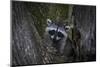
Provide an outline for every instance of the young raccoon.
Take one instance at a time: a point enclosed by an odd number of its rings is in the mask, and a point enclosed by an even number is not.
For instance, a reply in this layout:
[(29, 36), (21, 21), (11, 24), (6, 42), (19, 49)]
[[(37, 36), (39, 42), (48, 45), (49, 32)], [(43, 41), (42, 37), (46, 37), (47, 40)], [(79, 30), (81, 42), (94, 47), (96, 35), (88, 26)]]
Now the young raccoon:
[(68, 36), (68, 32), (70, 28), (71, 27), (67, 26), (57, 23), (52, 22), (50, 19), (47, 19), (47, 23), (46, 32), (48, 35), (53, 44), (51, 45), (56, 48), (59, 53), (60, 51), (61, 55), (64, 51), (64, 48), (66, 44), (66, 41)]

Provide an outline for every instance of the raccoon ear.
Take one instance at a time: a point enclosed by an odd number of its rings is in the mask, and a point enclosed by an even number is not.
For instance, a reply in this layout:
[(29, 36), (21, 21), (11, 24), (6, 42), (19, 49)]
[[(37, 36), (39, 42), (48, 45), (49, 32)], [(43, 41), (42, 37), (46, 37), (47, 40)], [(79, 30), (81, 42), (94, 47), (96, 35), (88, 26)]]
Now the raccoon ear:
[(47, 19), (47, 25), (49, 26), (52, 22), (50, 19)]
[(71, 27), (69, 26), (65, 26), (65, 30), (67, 31), (70, 30)]

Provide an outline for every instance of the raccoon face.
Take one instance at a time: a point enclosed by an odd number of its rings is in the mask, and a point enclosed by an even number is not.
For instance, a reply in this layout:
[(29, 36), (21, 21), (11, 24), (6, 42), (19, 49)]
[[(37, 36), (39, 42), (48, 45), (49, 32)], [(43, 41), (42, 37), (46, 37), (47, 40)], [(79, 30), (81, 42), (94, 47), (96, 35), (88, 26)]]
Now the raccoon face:
[(59, 24), (53, 22), (49, 19), (47, 19), (47, 25), (48, 25), (46, 29), (46, 30), (48, 33), (51, 40), (55, 43), (56, 43), (63, 39), (67, 38), (67, 34), (68, 36), (67, 32), (69, 31), (69, 26), (67, 26)]

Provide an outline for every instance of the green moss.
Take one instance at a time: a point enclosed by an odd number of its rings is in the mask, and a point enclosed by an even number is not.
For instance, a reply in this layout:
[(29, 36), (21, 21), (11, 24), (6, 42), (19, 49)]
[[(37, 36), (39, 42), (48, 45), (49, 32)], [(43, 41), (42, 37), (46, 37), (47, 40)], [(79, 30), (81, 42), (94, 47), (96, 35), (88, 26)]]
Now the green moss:
[(36, 27), (41, 37), (43, 36), (46, 25), (46, 19), (49, 18), (53, 20), (59, 21), (60, 20), (61, 21), (67, 19), (68, 17), (69, 5), (61, 4), (53, 4), (39, 3), (33, 3), (35, 4), (31, 3), (27, 3), (28, 8), (29, 10), (32, 14), (35, 24)]
[(68, 10), (69, 6), (68, 5), (60, 4), (53, 4), (51, 5), (50, 6), (48, 16), (48, 18), (51, 18), (53, 20), (66, 20), (64, 19), (68, 18), (68, 12), (69, 8)]

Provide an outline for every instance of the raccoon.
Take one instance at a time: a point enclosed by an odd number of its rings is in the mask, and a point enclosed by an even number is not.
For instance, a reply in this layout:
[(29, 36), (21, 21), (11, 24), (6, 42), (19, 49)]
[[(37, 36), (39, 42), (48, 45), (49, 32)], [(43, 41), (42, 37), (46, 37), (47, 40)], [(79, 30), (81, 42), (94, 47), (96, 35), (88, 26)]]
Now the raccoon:
[(45, 30), (45, 31), (48, 35), (48, 36), (53, 44), (51, 45), (58, 50), (56, 51), (59, 52), (62, 54), (63, 54), (65, 45), (66, 45), (66, 41), (68, 37), (68, 33), (70, 29), (70, 26), (67, 26), (60, 23), (56, 23), (49, 19), (47, 19), (47, 26)]

